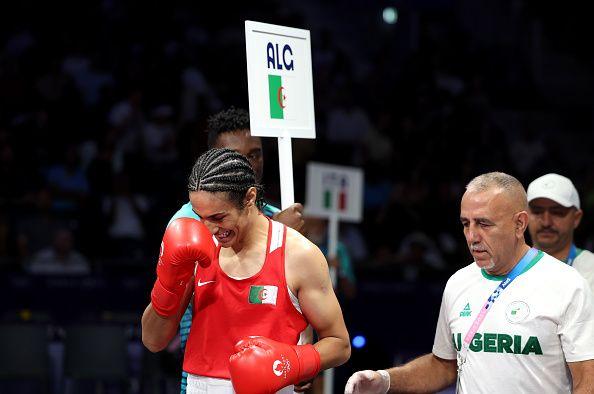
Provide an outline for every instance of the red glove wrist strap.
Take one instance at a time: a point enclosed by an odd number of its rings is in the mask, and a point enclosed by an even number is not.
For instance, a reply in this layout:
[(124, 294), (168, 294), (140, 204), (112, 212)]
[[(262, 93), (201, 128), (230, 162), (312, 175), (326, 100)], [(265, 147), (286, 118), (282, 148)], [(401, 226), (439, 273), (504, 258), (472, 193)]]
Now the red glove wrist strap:
[(300, 345), (293, 347), (298, 357), (300, 370), (299, 373), (299, 381), (305, 381), (311, 379), (317, 375), (320, 370), (321, 364), (320, 354), (314, 346), (310, 344), (305, 345)]
[(157, 278), (151, 292), (151, 302), (153, 308), (157, 314), (163, 317), (170, 317), (176, 313), (179, 307), (181, 299), (180, 295), (170, 291), (164, 287), (159, 278)]

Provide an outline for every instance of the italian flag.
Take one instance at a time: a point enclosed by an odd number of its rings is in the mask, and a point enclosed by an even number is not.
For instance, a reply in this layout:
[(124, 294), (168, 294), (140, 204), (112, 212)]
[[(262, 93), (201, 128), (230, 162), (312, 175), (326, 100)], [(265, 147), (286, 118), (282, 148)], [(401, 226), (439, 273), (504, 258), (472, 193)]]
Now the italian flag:
[(270, 113), (270, 117), (273, 119), (284, 119), (284, 115), (285, 101), (286, 97), (284, 93), (284, 88), (282, 82), (282, 77), (279, 75), (270, 75), (269, 73), (268, 78), (269, 91)]
[(327, 188), (324, 192), (323, 203), (325, 209), (331, 209), (335, 208), (340, 211), (345, 211), (347, 207), (347, 193), (345, 188), (341, 188), (338, 192), (338, 196), (337, 201), (332, 201), (335, 200), (333, 191), (331, 188)]
[(269, 304), (276, 305), (278, 290), (278, 286), (251, 286), (249, 294), (249, 304)]

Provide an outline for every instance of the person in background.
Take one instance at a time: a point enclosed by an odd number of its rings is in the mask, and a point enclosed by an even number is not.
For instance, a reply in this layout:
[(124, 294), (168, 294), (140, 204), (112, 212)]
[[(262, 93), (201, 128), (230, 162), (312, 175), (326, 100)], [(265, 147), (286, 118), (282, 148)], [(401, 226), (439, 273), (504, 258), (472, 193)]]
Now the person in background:
[(48, 275), (87, 275), (91, 271), (89, 262), (83, 255), (74, 249), (74, 242), (72, 232), (67, 229), (61, 229), (55, 232), (52, 246), (41, 250), (34, 255), (27, 267), (28, 271), (33, 274)]
[(350, 300), (354, 298), (356, 294), (356, 279), (352, 262), (349, 252), (344, 244), (340, 241), (337, 242), (336, 256), (331, 259), (328, 256), (328, 245), (327, 238), (328, 232), (327, 228), (328, 224), (326, 219), (307, 216), (303, 233), (308, 239), (318, 246), (329, 262), (331, 270), (335, 270), (337, 279), (334, 285), (338, 297)]
[(580, 207), (580, 200), (579, 195), (571, 180), (558, 174), (550, 173), (537, 178), (529, 184), (527, 191), (530, 218), (528, 228), (534, 246), (541, 250), (573, 267), (585, 277), (594, 293), (594, 254), (590, 251), (579, 248), (573, 242), (574, 232), (580, 224), (583, 216), (583, 212)]

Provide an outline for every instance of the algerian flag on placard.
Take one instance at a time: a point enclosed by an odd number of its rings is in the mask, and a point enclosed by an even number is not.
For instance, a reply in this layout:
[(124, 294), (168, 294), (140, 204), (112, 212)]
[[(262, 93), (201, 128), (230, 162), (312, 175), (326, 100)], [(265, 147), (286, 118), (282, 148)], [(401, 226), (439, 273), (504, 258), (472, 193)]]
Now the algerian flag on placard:
[(302, 93), (303, 88), (295, 84), (295, 78), (287, 75), (282, 75), (268, 74), (268, 87), (269, 115), (270, 119), (287, 120), (294, 120), (296, 115), (296, 100)]
[(284, 94), (284, 87), (282, 81), (282, 77), (279, 75), (273, 75), (269, 74), (268, 77), (269, 92), (270, 114), (271, 119), (284, 119), (284, 110), (285, 106), (284, 101), (287, 98)]
[(269, 304), (276, 305), (278, 290), (278, 286), (251, 286), (249, 294), (249, 304)]

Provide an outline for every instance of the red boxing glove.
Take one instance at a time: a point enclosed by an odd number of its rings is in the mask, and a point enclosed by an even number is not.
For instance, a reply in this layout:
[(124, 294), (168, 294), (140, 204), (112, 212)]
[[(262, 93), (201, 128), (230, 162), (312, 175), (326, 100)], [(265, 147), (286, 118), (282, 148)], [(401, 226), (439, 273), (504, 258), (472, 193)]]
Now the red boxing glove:
[(191, 218), (179, 218), (170, 223), (167, 228), (162, 240), (159, 260), (157, 266), (157, 277), (151, 293), (152, 306), (157, 313), (164, 317), (170, 317), (177, 312), (188, 282), (194, 273), (196, 263), (203, 267), (208, 267), (214, 257), (216, 248), (211, 234), (203, 223)]
[(273, 394), (284, 387), (308, 380), (316, 376), (320, 368), (320, 355), (313, 345), (290, 345), (282, 343), (263, 337), (249, 337), (239, 341), (235, 346), (236, 353), (230, 356), (230, 373), (233, 386), (236, 394)]

